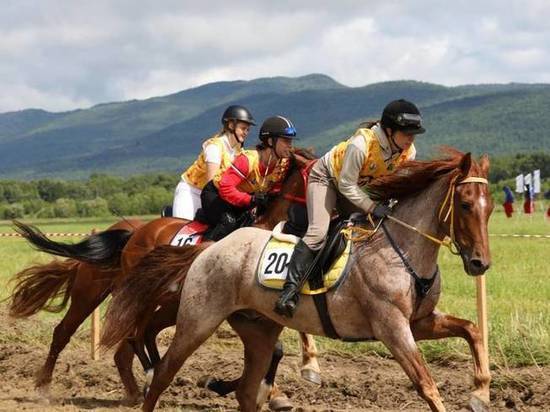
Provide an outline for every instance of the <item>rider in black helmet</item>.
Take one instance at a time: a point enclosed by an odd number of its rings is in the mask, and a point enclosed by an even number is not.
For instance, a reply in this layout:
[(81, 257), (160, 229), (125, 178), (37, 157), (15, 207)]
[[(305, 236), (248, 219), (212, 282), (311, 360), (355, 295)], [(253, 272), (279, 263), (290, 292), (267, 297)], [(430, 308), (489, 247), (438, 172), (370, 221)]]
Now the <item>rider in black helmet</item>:
[(218, 171), (222, 171), (226, 169), (240, 152), (251, 127), (256, 124), (249, 110), (243, 106), (237, 105), (230, 105), (224, 112), (221, 118), (223, 129), (203, 143), (201, 153), (195, 162), (182, 174), (181, 179), (176, 189), (173, 206), (173, 216), (190, 220), (194, 219), (196, 212), (201, 206), (200, 194), (206, 183), (214, 177)]
[(296, 246), (288, 266), (287, 278), (281, 295), (274, 309), (279, 315), (293, 317), (298, 303), (300, 288), (304, 282), (309, 267), (325, 242), (332, 213), (335, 207), (343, 217), (354, 211), (372, 214), (376, 218), (385, 218), (392, 211), (386, 205), (373, 202), (361, 187), (371, 179), (390, 173), (407, 160), (414, 159), (416, 151), (413, 144), (415, 136), (425, 132), (419, 110), (412, 102), (402, 99), (391, 102), (384, 108), (380, 122), (371, 122), (361, 125), (352, 137), (336, 145), (313, 166), (309, 178), (307, 190), (307, 214), (309, 219), (307, 232)]
[(259, 134), (260, 141), (255, 150), (243, 150), (241, 154), (236, 157), (232, 165), (222, 173), (216, 175), (213, 180), (206, 185), (201, 196), (203, 207), (200, 218), (210, 225), (215, 227), (207, 237), (212, 240), (218, 240), (237, 228), (243, 225), (243, 218), (247, 216), (246, 212), (255, 208), (260, 214), (264, 211), (269, 199), (268, 194), (279, 191), (281, 183), (286, 175), (292, 150), (292, 141), (296, 136), (296, 130), (290, 120), (282, 116), (274, 116), (265, 120), (261, 127)]

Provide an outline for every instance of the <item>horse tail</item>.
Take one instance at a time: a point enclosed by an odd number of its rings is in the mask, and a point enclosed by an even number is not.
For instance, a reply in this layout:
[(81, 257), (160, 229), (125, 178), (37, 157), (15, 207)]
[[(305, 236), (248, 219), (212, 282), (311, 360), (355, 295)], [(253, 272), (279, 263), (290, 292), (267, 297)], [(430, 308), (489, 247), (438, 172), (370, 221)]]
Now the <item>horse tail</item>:
[(92, 264), (99, 265), (110, 268), (118, 268), (120, 265), (120, 258), (122, 251), (132, 234), (132, 231), (119, 229), (115, 230), (109, 230), (93, 234), (80, 242), (72, 244), (58, 242), (48, 239), (44, 233), (34, 226), (25, 224), (14, 219), (13, 223), (16, 227), (16, 231), (30, 243), (36, 249), (43, 252)]
[(196, 257), (214, 242), (205, 242), (197, 245), (177, 247), (166, 245), (158, 247), (145, 256), (140, 262), (117, 287), (105, 316), (101, 341), (101, 345), (107, 348), (113, 347), (119, 342), (135, 334), (136, 330), (141, 330), (148, 322), (157, 307), (170, 300), (178, 298), (185, 278), (189, 268)]
[[(70, 297), (71, 290), (75, 279), (80, 262), (73, 260), (55, 261), (45, 264), (35, 265), (25, 269), (16, 274), (11, 281), (16, 284), (12, 293), (8, 298), (11, 302), (9, 308), (9, 312), (10, 316), (18, 318), (26, 318), (42, 310), (50, 312), (59, 312), (64, 309)], [(60, 303), (57, 298), (61, 298)]]

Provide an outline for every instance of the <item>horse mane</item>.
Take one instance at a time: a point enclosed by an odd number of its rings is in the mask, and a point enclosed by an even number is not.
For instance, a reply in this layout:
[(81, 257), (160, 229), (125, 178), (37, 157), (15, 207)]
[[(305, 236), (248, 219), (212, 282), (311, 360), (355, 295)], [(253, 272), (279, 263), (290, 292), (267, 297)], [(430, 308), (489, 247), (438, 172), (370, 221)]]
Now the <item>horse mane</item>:
[(311, 148), (293, 148), (291, 157), (290, 158), (290, 163), (289, 167), (283, 182), (284, 183), (288, 180), (295, 170), (300, 169), (304, 167), (312, 160), (318, 159)]
[[(449, 147), (441, 147), (439, 150), (448, 156), (444, 158), (427, 161), (422, 161), (410, 160), (405, 162), (393, 173), (375, 178), (368, 183), (366, 188), (370, 196), (375, 200), (381, 201), (391, 199), (401, 199), (417, 193), (442, 177), (449, 174), (454, 175), (460, 173), (459, 165), (465, 154), (459, 150)], [(477, 164), (472, 161), (472, 168), (478, 168)]]
[(317, 157), (314, 153), (313, 148), (309, 147), (307, 148), (293, 148), (293, 157), (297, 157), (296, 156), (304, 158), (307, 160), (313, 160), (317, 159)]

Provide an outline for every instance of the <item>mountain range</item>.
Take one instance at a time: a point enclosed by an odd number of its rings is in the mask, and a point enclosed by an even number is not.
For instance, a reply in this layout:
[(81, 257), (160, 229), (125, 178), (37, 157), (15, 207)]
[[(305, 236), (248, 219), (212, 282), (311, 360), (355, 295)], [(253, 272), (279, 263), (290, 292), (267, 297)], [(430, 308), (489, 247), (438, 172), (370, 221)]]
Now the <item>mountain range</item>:
[[(321, 73), (295, 78), (277, 77), (243, 81), (216, 82), (151, 99), (100, 104), (90, 108), (57, 113), (34, 109), (0, 114), (0, 178), (34, 179), (43, 177), (84, 178), (95, 172), (127, 175), (153, 171), (167, 171), (177, 173), (192, 162), (199, 152), (202, 141), (221, 129), (220, 116), (229, 104), (242, 104), (249, 108), (259, 123), (268, 116), (279, 114), (289, 117), (296, 126), (300, 140), (296, 142), (298, 146), (313, 147), (320, 155), (339, 141), (349, 136), (361, 122), (378, 118), (385, 104), (393, 99), (405, 98), (416, 103), (422, 112), (427, 132), (416, 140), (419, 157), (433, 156), (438, 145), (450, 145), (475, 154), (488, 153), (494, 156), (550, 150), (550, 84), (486, 84), (449, 87), (417, 81), (395, 81), (372, 84), (362, 87), (347, 87)], [(257, 139), (258, 125), (248, 136), (247, 146), (253, 146)]]

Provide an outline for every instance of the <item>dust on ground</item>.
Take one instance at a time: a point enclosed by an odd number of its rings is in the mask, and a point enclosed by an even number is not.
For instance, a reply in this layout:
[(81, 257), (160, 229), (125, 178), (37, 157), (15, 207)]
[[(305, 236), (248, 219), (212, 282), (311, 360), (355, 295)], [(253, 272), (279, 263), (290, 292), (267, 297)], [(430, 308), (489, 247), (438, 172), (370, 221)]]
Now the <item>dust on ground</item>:
[[(45, 400), (34, 388), (33, 376), (46, 359), (51, 333), (61, 316), (46, 319), (14, 320), (7, 317), (5, 306), (0, 305), (0, 374), (2, 381), (0, 395), (0, 411), (138, 411), (139, 405), (131, 407), (122, 405), (123, 391), (112, 358), (112, 352), (105, 353), (99, 361), (90, 360), (88, 330), (79, 331), (59, 358), (53, 377), (50, 400)], [(320, 387), (301, 380), (299, 370), (301, 358), (297, 353), (285, 356), (280, 365), (277, 381), (281, 389), (294, 403), (296, 411), (333, 411), (342, 410), (365, 411), (428, 411), (427, 404), (416, 394), (409, 380), (395, 361), (371, 355), (354, 356), (329, 353), (320, 355), (323, 383)], [(223, 397), (196, 386), (197, 380), (207, 373), (222, 378), (232, 379), (240, 375), (242, 366), (242, 347), (234, 334), (225, 326), (221, 332), (212, 337), (189, 359), (160, 399), (158, 411), (234, 411), (239, 407), (233, 394)], [(504, 411), (539, 411), (550, 410), (550, 366), (492, 370), (493, 380), (491, 387), (491, 410)], [(472, 364), (466, 361), (451, 361), (429, 365), (448, 411), (466, 410), (472, 386)], [(134, 370), (139, 382), (143, 383), (143, 376), (136, 362)], [(162, 345), (169, 343), (169, 333), (162, 338)]]

